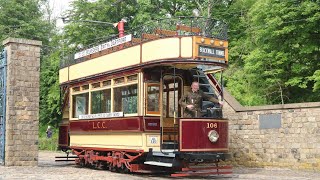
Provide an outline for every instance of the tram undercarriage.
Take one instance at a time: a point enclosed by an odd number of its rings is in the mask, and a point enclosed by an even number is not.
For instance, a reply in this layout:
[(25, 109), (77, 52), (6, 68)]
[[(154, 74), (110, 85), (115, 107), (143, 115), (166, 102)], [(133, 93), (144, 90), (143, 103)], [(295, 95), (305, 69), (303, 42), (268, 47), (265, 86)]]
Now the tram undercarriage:
[[(223, 161), (229, 157), (229, 154), (223, 153), (193, 153), (153, 152), (151, 151), (147, 153), (140, 152), (113, 150), (109, 150), (72, 149), (73, 153), (79, 157), (75, 161), (78, 166), (108, 170), (114, 172), (131, 173), (135, 172), (142, 173), (164, 173), (176, 177), (188, 176), (207, 175), (214, 175), (231, 174), (232, 167), (224, 165), (219, 166), (219, 162)], [(203, 164), (200, 167), (199, 164)]]

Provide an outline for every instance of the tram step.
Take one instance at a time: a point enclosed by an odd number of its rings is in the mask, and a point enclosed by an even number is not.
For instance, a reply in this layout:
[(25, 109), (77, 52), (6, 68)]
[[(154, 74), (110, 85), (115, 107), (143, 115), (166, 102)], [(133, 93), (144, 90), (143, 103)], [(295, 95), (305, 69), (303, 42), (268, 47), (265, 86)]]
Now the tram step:
[(178, 147), (178, 143), (170, 142), (165, 142), (161, 145), (162, 147), (162, 149), (177, 149)]
[(158, 162), (154, 161), (148, 161), (144, 162), (144, 164), (158, 166), (169, 167), (173, 167), (173, 164), (171, 163)]
[(55, 159), (56, 162), (61, 161), (75, 161), (76, 158), (78, 158), (78, 156), (56, 156)]
[(152, 152), (152, 155), (155, 156), (166, 157), (170, 157), (174, 158), (175, 156), (176, 155), (172, 152), (165, 153), (167, 152), (164, 153), (160, 152)]

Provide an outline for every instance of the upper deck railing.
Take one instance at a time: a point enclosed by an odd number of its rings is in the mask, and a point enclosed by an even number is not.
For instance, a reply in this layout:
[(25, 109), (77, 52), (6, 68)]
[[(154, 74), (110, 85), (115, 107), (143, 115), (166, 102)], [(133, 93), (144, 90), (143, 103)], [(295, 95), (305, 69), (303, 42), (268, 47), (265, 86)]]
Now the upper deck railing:
[[(110, 48), (108, 52), (114, 52), (124, 48), (133, 46), (147, 41), (169, 37), (184, 36), (200, 36), (214, 38), (222, 40), (227, 40), (227, 24), (221, 21), (215, 19), (199, 17), (176, 17), (172, 18), (168, 18), (160, 19), (153, 20), (142, 25), (136, 28), (125, 30), (126, 35), (132, 34), (132, 41), (121, 45)], [(74, 52), (69, 55), (62, 58), (60, 62), (60, 68), (62, 68), (85, 61), (89, 59), (88, 57), (84, 57), (76, 59), (74, 58), (74, 54), (83, 50), (88, 49), (102, 43), (111, 41), (117, 39), (118, 37), (117, 35), (113, 35), (88, 46), (80, 49), (76, 49)]]

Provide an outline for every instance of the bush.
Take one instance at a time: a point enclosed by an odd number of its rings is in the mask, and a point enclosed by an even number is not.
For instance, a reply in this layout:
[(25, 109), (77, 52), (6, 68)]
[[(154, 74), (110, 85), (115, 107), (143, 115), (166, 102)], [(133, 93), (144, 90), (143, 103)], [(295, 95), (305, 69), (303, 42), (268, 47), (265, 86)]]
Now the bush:
[(39, 150), (43, 150), (56, 151), (58, 146), (58, 133), (57, 129), (53, 129), (53, 133), (51, 138), (47, 138), (46, 136), (46, 132), (45, 132), (47, 127), (40, 127), (39, 130)]

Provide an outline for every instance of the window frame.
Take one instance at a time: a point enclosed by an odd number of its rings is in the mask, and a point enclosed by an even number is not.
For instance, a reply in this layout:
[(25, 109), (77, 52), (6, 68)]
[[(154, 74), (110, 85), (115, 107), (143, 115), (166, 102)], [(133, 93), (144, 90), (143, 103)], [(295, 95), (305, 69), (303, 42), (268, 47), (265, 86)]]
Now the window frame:
[[(110, 108), (110, 112), (112, 112), (112, 105), (113, 103), (111, 95), (112, 97), (112, 88), (110, 87), (108, 88), (95, 88), (95, 89), (90, 91), (90, 98), (91, 96), (90, 101), (90, 114), (93, 114), (92, 111), (93, 106), (92, 105), (92, 93), (100, 91), (110, 90), (110, 102), (111, 100)], [(100, 113), (96, 113), (94, 114), (99, 114)], [(107, 111), (106, 113), (108, 113)]]
[[(163, 103), (160, 103), (161, 99), (161, 84), (159, 83), (145, 83), (145, 109), (146, 115), (156, 116), (160, 116), (161, 114), (161, 104)], [(159, 88), (158, 107), (159, 111), (148, 111), (148, 87), (151, 86), (158, 86)]]
[[(137, 85), (137, 111), (136, 113), (124, 114), (124, 117), (137, 116), (138, 116), (139, 111), (140, 107), (140, 73), (136, 73), (132, 74), (129, 74), (124, 76), (120, 76), (109, 78), (101, 79), (98, 81), (94, 81), (80, 85), (78, 85), (70, 87), (71, 92), (70, 95), (69, 101), (70, 105), (69, 118), (71, 120), (79, 120), (79, 118), (75, 118), (73, 112), (74, 112), (73, 97), (74, 96), (76, 95), (88, 93), (87, 111), (88, 113), (86, 114), (92, 114), (92, 92), (101, 91), (105, 90), (110, 89), (111, 93), (110, 95), (111, 97), (111, 106), (110, 113), (115, 112), (114, 109), (114, 88), (124, 87), (126, 86)], [(115, 80), (120, 78), (124, 78), (124, 82), (119, 84), (115, 84)], [(133, 76), (135, 75), (137, 76), (137, 80), (128, 81), (128, 77)], [(103, 82), (105, 82), (106, 81), (111, 81), (111, 84), (107, 86), (103, 86)], [(93, 85), (99, 83), (100, 83), (100, 87), (98, 87), (94, 88)], [(82, 87), (87, 86), (87, 84), (89, 88), (84, 90), (83, 89)], [(81, 89), (77, 91), (74, 91), (75, 87)]]
[[(181, 87), (179, 88), (177, 88), (178, 95), (177, 104), (177, 110), (176, 108), (177, 113), (176, 117), (178, 118), (182, 117), (183, 111), (183, 109), (179, 103), (180, 98), (183, 96), (183, 94), (184, 88), (183, 90), (184, 84), (183, 77), (180, 75), (176, 75), (175, 78), (181, 79), (180, 80), (181, 85), (177, 85)], [(161, 102), (162, 102), (161, 108), (163, 109), (161, 115), (165, 118), (174, 118), (173, 116), (169, 116), (170, 112), (170, 89), (171, 89), (169, 86), (166, 92), (167, 92), (166, 104), (167, 104), (165, 109), (163, 108), (164, 104), (163, 102), (164, 98), (162, 97)], [(164, 87), (167, 83), (164, 82), (165, 77), (167, 77), (168, 76), (173, 78), (174, 76), (173, 74), (167, 74), (162, 77), (162, 87), (161, 92), (162, 90), (162, 96), (165, 94)], [(179, 82), (175, 82), (177, 83), (179, 84)], [(173, 91), (171, 91), (171, 92), (175, 92)], [(164, 112), (165, 114), (165, 115), (163, 114)], [(179, 96), (180, 93), (180, 97)]]
[(86, 92), (81, 92), (73, 94), (72, 93), (71, 100), (72, 104), (71, 109), (72, 109), (70, 113), (71, 113), (71, 119), (79, 119), (79, 117), (75, 117), (75, 106), (76, 104), (74, 102), (74, 97), (77, 96), (87, 94), (86, 107), (87, 105), (86, 110), (86, 112), (89, 113), (90, 109), (89, 111), (89, 106), (90, 102), (89, 101), (90, 97), (88, 96), (90, 96), (90, 92), (88, 91), (84, 91)]
[(137, 83), (126, 83), (128, 84), (113, 86), (112, 91), (112, 97), (113, 101), (112, 99), (113, 105), (112, 103), (112, 108), (114, 111), (114, 105), (115, 101), (114, 96), (114, 89), (123, 87), (128, 86), (137, 85), (137, 112), (135, 113), (129, 113), (125, 114), (123, 110), (122, 112), (123, 112), (125, 116), (133, 116), (138, 115), (139, 109), (139, 84)]

